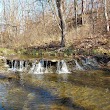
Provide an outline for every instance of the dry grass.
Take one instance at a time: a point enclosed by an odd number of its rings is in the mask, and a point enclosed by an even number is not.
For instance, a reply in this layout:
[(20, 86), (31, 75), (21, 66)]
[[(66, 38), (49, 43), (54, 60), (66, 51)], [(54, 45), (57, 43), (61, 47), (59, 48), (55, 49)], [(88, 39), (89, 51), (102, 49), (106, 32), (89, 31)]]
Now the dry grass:
[[(27, 31), (25, 35), (23, 36), (18, 37), (18, 39), (15, 39), (16, 43), (15, 45), (16, 47), (23, 46), (27, 47), (32, 46), (37, 46), (44, 45), (48, 44), (52, 42), (60, 42), (61, 38), (61, 35), (59, 31), (56, 31), (59, 29), (55, 30), (54, 31), (54, 27), (52, 28), (53, 27), (48, 27), (48, 24), (45, 29), (42, 29), (41, 25), (37, 25), (35, 28), (28, 31)], [(65, 38), (66, 38), (66, 45), (68, 46), (72, 45), (75, 41), (76, 39), (77, 41), (80, 40), (78, 41), (85, 39), (83, 38), (87, 38), (90, 34), (89, 31), (89, 27), (88, 25), (84, 25), (86, 26), (79, 27), (77, 31), (77, 35), (76, 36), (76, 32), (75, 28), (74, 28), (67, 32), (67, 34)], [(47, 29), (51, 29), (50, 32), (49, 34), (49, 30)], [(88, 36), (87, 34), (88, 32)], [(20, 42), (17, 42), (18, 41)]]
[[(9, 33), (7, 32), (3, 33), (3, 37), (2, 46), (5, 47), (17, 48), (35, 46), (45, 45), (50, 43), (53, 42), (60, 42), (61, 38), (61, 34), (60, 30), (58, 26), (58, 22), (55, 22), (55, 20), (53, 20), (53, 16), (50, 14), (46, 14), (44, 19), (41, 18), (43, 17), (39, 17), (39, 20), (38, 20), (34, 22), (30, 20), (26, 21), (25, 29), (24, 33), (20, 34), (18, 33), (16, 37), (14, 37)], [(86, 23), (86, 24), (82, 26), (83, 25), (78, 25), (77, 31), (74, 27), (72, 27), (73, 25), (72, 23), (70, 28), (68, 21), (67, 24), (68, 28), (67, 33), (65, 39), (66, 37), (66, 46), (68, 46), (72, 45), (76, 43), (78, 46), (78, 42), (80, 42), (87, 38), (91, 38), (98, 35), (99, 37), (100, 32), (104, 26), (101, 27), (101, 29), (99, 29), (99, 23), (100, 22), (96, 21), (97, 26), (95, 26), (95, 30), (98, 30), (95, 35), (92, 34), (92, 24), (90, 23)]]

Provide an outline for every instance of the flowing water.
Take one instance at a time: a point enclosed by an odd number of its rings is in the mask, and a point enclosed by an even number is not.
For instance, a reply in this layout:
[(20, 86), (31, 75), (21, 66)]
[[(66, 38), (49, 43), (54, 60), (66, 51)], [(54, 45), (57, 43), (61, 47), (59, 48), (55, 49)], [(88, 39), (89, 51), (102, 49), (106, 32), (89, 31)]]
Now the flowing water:
[[(63, 104), (63, 98), (55, 94), (56, 93), (55, 90), (57, 88), (50, 88), (50, 90), (46, 88), (46, 83), (48, 83), (50, 76), (47, 79), (47, 76), (38, 75), (38, 74), (34, 76), (31, 74), (30, 76), (26, 76), (24, 77), (22, 73), (19, 80), (1, 80), (0, 83), (0, 110), (51, 110), (56, 109), (67, 110), (68, 108), (72, 110), (73, 109), (77, 107), (71, 107), (73, 106), (72, 104), (74, 103), (69, 104), (71, 100), (68, 97), (67, 99), (65, 98), (66, 103), (67, 101), (67, 105)], [(63, 79), (60, 77), (56, 76), (56, 78), (52, 81), (56, 81), (57, 80), (59, 84), (64, 80), (67, 81), (65, 78)], [(30, 84), (28, 81), (26, 84), (26, 78), (29, 78)], [(33, 81), (37, 81), (39, 84), (36, 83), (32, 84)], [(78, 110), (83, 110), (83, 108), (79, 107)], [(43, 81), (41, 82), (45, 84), (43, 84), (42, 84), (38, 81)], [(53, 94), (52, 92), (53, 90)]]
[[(47, 60), (45, 62), (43, 59), (39, 61), (36, 60), (30, 64), (32, 64), (32, 66), (30, 66), (29, 71), (28, 69), (29, 73), (36, 74), (40, 74), (49, 73), (49, 68), (51, 68), (51, 64), (50, 62), (50, 66)], [(20, 61), (16, 60), (9, 60), (11, 61), (7, 61), (7, 65), (9, 66), (8, 70), (16, 72), (17, 71), (24, 72), (22, 71), (27, 70), (26, 62), (21, 60), (22, 61), (18, 60)], [(60, 61), (60, 59), (57, 63), (56, 61), (56, 65), (53, 66), (56, 66), (56, 73), (60, 73), (58, 74), (65, 73), (70, 73), (67, 66), (66, 62), (63, 60)], [(52, 70), (51, 73), (53, 72)], [(28, 61), (27, 63), (29, 63)]]
[(78, 70), (83, 70), (83, 67), (79, 64), (77, 60), (73, 60), (75, 61), (75, 66), (76, 64), (75, 69)]
[[(72, 81), (71, 78), (74, 77), (73, 75), (69, 74), (37, 74), (32, 74), (22, 73), (21, 75), (20, 73), (20, 78), (19, 80), (15, 80), (9, 79), (5, 80), (1, 79), (0, 82), (0, 110), (84, 110), (88, 109), (91, 110), (95, 110), (96, 108), (102, 110), (109, 110), (110, 101), (109, 100), (110, 96), (109, 89), (106, 89), (98, 87), (91, 88), (91, 86), (81, 85), (78, 83), (70, 82)], [(103, 107), (102, 105), (103, 103)]]
[[(103, 80), (101, 75), (97, 76), (97, 74), (101, 74), (101, 72), (97, 71), (89, 73), (88, 71), (84, 71), (84, 66), (88, 64), (88, 62), (91, 62), (91, 65), (93, 61), (87, 61), (82, 66), (75, 60), (76, 65), (76, 69), (81, 70), (83, 70), (83, 72), (79, 71), (75, 73), (74, 72), (70, 72), (70, 70), (67, 64), (64, 60), (57, 61), (56, 63), (51, 62), (42, 60), (38, 61), (37, 60), (30, 63), (30, 62), (22, 60), (21, 61), (15, 60), (11, 60), (7, 62), (7, 65), (5, 64), (6, 67), (8, 67), (6, 72), (3, 74), (1, 72), (0, 81), (0, 110), (110, 110), (110, 87), (109, 78), (107, 81)], [(6, 74), (10, 73), (15, 75), (19, 75), (18, 79), (9, 78), (5, 78), (2, 76), (6, 73)], [(54, 68), (56, 73), (50, 70), (53, 69)]]
[(61, 74), (64, 73), (70, 73), (67, 66), (65, 61), (63, 60), (59, 61), (58, 60), (57, 67), (57, 73)]

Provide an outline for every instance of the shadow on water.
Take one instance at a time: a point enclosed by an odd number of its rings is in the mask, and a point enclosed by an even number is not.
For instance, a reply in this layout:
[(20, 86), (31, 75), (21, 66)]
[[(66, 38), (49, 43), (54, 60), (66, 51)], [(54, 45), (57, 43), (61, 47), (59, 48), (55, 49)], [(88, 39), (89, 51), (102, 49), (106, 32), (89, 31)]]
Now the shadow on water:
[[(5, 82), (8, 83), (3, 91), (2, 92), (3, 87), (2, 86), (2, 90), (1, 88), (2, 93), (6, 91), (8, 91), (6, 95), (3, 94), (3, 98), (5, 95), (6, 102), (3, 106), (3, 100), (0, 101), (0, 110), (55, 110), (84, 110), (84, 108), (80, 106), (79, 106), (73, 102), (73, 100), (69, 97), (61, 97), (57, 95), (53, 95), (51, 91), (44, 87), (43, 87), (36, 85), (32, 85), (31, 83), (27, 82), (26, 83), (22, 80), (10, 79), (9, 79)], [(39, 76), (38, 78), (40, 82), (41, 81), (43, 80), (44, 76)], [(34, 76), (30, 77), (33, 78), (33, 77)], [(1, 92), (0, 94), (1, 96)], [(40, 80), (39, 78), (40, 77)], [(47, 79), (48, 81), (48, 78)]]
[[(37, 84), (37, 81), (41, 83), (46, 83), (47, 80), (50, 84), (53, 81), (57, 83), (62, 83), (59, 85), (66, 83), (66, 82), (69, 83), (73, 84), (78, 85), (78, 87), (82, 86), (95, 87), (99, 87), (100, 85), (97, 78), (96, 79), (94, 79), (94, 76), (88, 76), (91, 74), (86, 74), (86, 76), (82, 74), (78, 73), (79, 74), (48, 74), (36, 75), (32, 75), (32, 74), (26, 77), (22, 74), (20, 74), (20, 78), (19, 80), (13, 79), (8, 79), (9, 85), (10, 91), (9, 89), (8, 96), (9, 97), (7, 105), (6, 104), (3, 108), (2, 103), (1, 101), (0, 104), (0, 110), (84, 110), (86, 109), (81, 106), (80, 106), (75, 103), (74, 102), (73, 97), (68, 97), (65, 95), (62, 97), (58, 95), (54, 95), (52, 91), (50, 90), (53, 89), (54, 91), (54, 88), (48, 89), (45, 87), (45, 84), (43, 84), (44, 86), (39, 86), (41, 85)], [(31, 84), (28, 80), (29, 77), (31, 81), (32, 79)], [(2, 79), (4, 78), (1, 74), (0, 78)], [(97, 79), (97, 83), (96, 85), (96, 80)], [(25, 79), (27, 80), (23, 80), (23, 78)], [(100, 87), (104, 87), (106, 86), (102, 86)], [(104, 83), (101, 84), (105, 84), (105, 81)], [(93, 81), (90, 80), (93, 79)], [(11, 96), (11, 101), (10, 99)], [(75, 76), (76, 75), (78, 76)], [(108, 85), (107, 86), (108, 88)]]
[(2, 106), (0, 103), (0, 110), (5, 110)]
[[(32, 106), (31, 107), (32, 110), (37, 110), (39, 104), (40, 105), (45, 105), (43, 106), (44, 108), (42, 109), (49, 110), (50, 110), (50, 106), (54, 104), (59, 107), (60, 106), (64, 106), (68, 108), (68, 110), (84, 110), (84, 108), (80, 106), (79, 107), (76, 103), (75, 105), (74, 103), (70, 97), (65, 97), (61, 98), (58, 96), (52, 95), (52, 93), (46, 89), (45, 89), (41, 87), (35, 86), (29, 84), (25, 84), (22, 86), (26, 91), (31, 92), (32, 92), (33, 96), (34, 94), (34, 99), (30, 102), (29, 103), (28, 107)], [(33, 104), (33, 100), (37, 103), (35, 104), (34, 102)]]
[(110, 79), (109, 81), (110, 71), (109, 73), (107, 69), (106, 71), (79, 71), (73, 72), (73, 73), (68, 75), (68, 82), (69, 82), (78, 86), (84, 86), (82, 87), (88, 86), (90, 88), (101, 88), (106, 89), (106, 88), (110, 89)]

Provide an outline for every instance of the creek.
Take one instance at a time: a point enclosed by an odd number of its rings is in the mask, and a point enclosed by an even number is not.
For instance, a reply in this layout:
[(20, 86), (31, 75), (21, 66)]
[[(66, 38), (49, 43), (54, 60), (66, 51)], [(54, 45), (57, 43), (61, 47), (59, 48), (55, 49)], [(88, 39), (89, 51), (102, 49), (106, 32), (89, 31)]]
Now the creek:
[[(74, 71), (71, 70), (69, 65), (67, 64), (65, 60), (50, 60), (52, 61), (46, 60), (41, 60), (37, 61), (37, 60), (32, 61), (26, 60), (12, 60), (6, 59), (4, 65), (3, 65), (5, 68), (4, 73), (0, 72), (1, 73), (0, 82), (0, 110), (87, 110), (85, 109), (93, 110), (97, 109), (104, 110), (109, 110), (110, 106), (110, 91), (109, 93), (110, 86), (109, 79), (104, 81), (105, 75), (103, 79), (103, 76), (104, 72), (97, 70), (92, 71), (88, 70), (84, 70), (76, 60), (75, 59), (76, 64), (73, 69)], [(10, 79), (10, 74), (14, 75), (18, 77), (17, 79), (12, 77)], [(7, 75), (6, 79), (5, 75)]]

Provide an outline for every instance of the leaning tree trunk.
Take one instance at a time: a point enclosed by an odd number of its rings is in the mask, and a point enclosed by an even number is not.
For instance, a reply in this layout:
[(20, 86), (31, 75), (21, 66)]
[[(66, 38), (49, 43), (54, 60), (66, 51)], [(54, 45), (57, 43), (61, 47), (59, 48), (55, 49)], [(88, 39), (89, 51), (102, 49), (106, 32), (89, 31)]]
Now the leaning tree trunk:
[(65, 46), (65, 42), (66, 28), (66, 24), (64, 12), (64, 0), (56, 0), (56, 4), (58, 12), (58, 14), (60, 21), (61, 35), (61, 47), (64, 47)]
[(102, 1), (104, 2), (104, 13), (106, 21), (106, 29), (108, 33), (109, 31), (109, 26), (110, 28), (109, 24), (109, 20), (107, 12), (107, 1), (106, 0)]

